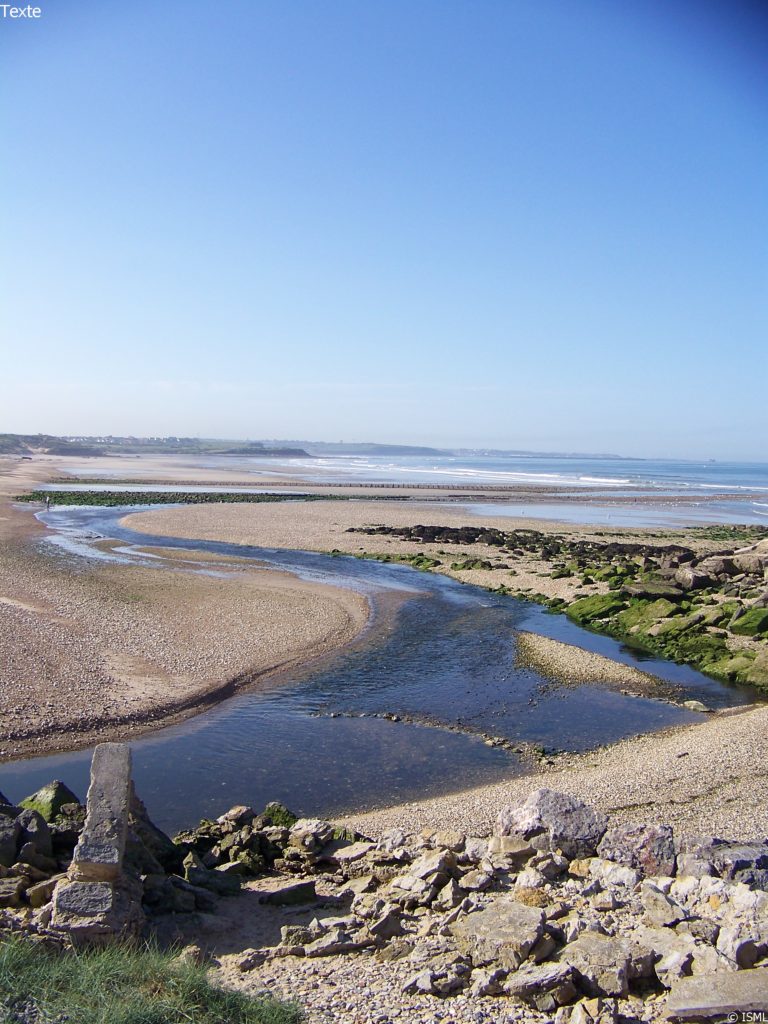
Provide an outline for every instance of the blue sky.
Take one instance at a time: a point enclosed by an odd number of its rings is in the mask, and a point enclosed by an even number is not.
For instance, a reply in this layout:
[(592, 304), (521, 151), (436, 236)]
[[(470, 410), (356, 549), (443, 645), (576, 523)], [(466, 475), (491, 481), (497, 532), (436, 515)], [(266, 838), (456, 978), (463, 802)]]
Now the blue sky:
[(0, 431), (370, 440), (557, 450), (610, 450), (629, 455), (767, 459), (768, 401), (768, 29), (758, 4), (639, 0), (374, 0), (347, 2), (42, 0), (39, 21), (0, 22), (2, 85), (2, 408)]

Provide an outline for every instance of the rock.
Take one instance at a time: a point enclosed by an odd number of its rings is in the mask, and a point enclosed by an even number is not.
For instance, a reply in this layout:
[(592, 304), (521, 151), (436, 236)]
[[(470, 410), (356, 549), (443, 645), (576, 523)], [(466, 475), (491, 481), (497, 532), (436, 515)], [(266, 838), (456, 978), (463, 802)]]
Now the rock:
[(614, 1024), (619, 1019), (617, 1009), (616, 1001), (612, 999), (607, 1000), (599, 998), (584, 999), (574, 1005), (560, 1008), (555, 1016), (555, 1024)]
[(333, 827), (329, 822), (318, 819), (298, 819), (290, 830), (288, 844), (292, 847), (306, 853), (316, 853), (333, 838)]
[(638, 946), (654, 956), (654, 972), (660, 984), (668, 989), (679, 978), (690, 974), (693, 961), (698, 949), (696, 942), (690, 934), (678, 933), (666, 928), (652, 928), (643, 926), (636, 931), (633, 936)]
[(79, 799), (65, 784), (58, 780), (54, 780), (20, 802), (20, 807), (37, 811), (49, 825), (59, 815), (63, 806), (69, 804), (80, 804)]
[(684, 920), (687, 915), (683, 908), (654, 885), (646, 881), (643, 885), (641, 891), (641, 901), (645, 910), (645, 919), (648, 924), (654, 927), (671, 927)]
[(268, 950), (248, 948), (238, 955), (234, 963), (235, 966), (239, 971), (244, 973), (259, 967), (264, 963), (268, 956)]
[(12, 908), (21, 906), (23, 895), (29, 884), (27, 879), (22, 876), (20, 877), (0, 878), (0, 908)]
[(584, 931), (576, 940), (564, 947), (559, 956), (559, 963), (570, 965), (576, 970), (580, 985), (587, 994), (593, 996), (612, 996), (625, 997), (628, 993), (629, 968), (631, 957), (628, 947), (624, 943), (594, 931)]
[(48, 903), (51, 899), (58, 881), (63, 880), (66, 876), (62, 874), (58, 874), (49, 879), (38, 882), (27, 889), (26, 893), (26, 897), (30, 905), (34, 908), (40, 907)]
[(639, 872), (634, 868), (597, 857), (590, 860), (590, 877), (610, 886), (621, 886), (632, 889), (638, 883), (640, 876)]
[(678, 584), (685, 590), (702, 589), (712, 585), (713, 581), (711, 576), (697, 568), (687, 565), (678, 568), (674, 575), (674, 580)]
[(449, 910), (461, 903), (467, 893), (454, 879), (450, 879), (446, 884), (439, 892), (433, 902), (433, 906), (438, 909)]
[(702, 713), (711, 713), (712, 709), (708, 707), (700, 701), (693, 699), (682, 701), (681, 706), (689, 710)]
[(92, 761), (90, 784), (88, 792), (86, 821), (75, 850), (69, 872), (71, 879), (86, 882), (116, 881), (120, 877), (127, 836), (129, 807), (131, 791), (131, 760), (130, 749), (126, 744), (104, 743), (95, 748)]
[(675, 870), (675, 847), (672, 827), (665, 825), (657, 826), (620, 826), (609, 829), (601, 841), (597, 851), (600, 857), (634, 868), (644, 876), (673, 875)]
[(444, 880), (456, 871), (456, 857), (451, 851), (438, 849), (425, 853), (411, 864), (409, 873), (417, 878), (426, 880), (435, 875), (444, 876)]
[(54, 855), (59, 856), (65, 855), (69, 861), (84, 826), (86, 809), (79, 804), (64, 804), (54, 822), (49, 825), (51, 833)]
[(487, 849), (488, 854), (497, 858), (505, 860), (513, 869), (520, 869), (536, 852), (534, 847), (529, 843), (515, 835), (494, 835), (488, 840)]
[(498, 898), (483, 909), (466, 915), (451, 926), (451, 931), (460, 950), (471, 958), (476, 967), (494, 963), (511, 970), (516, 969), (526, 958), (543, 933), (545, 918), (540, 908), (527, 906), (509, 898)]
[(16, 861), (16, 857), (18, 846), (18, 841), (21, 834), (21, 827), (15, 819), (9, 819), (4, 817), (0, 817), (0, 866), (5, 867), (9, 867)]
[(10, 800), (0, 791), (0, 806), (11, 806)]
[(173, 873), (181, 869), (183, 856), (182, 852), (176, 844), (150, 820), (145, 805), (137, 796), (132, 785), (129, 816), (129, 824), (136, 836), (147, 850), (159, 863), (166, 872)]
[(58, 864), (53, 858), (44, 856), (38, 852), (37, 847), (33, 842), (26, 842), (21, 845), (17, 857), (18, 861), (23, 864), (31, 866), (47, 874), (50, 874), (58, 870)]
[(185, 880), (192, 885), (207, 889), (219, 895), (233, 895), (240, 891), (240, 879), (237, 875), (224, 873), (206, 868), (197, 854), (192, 852), (184, 858), (183, 864)]
[(607, 819), (581, 801), (569, 795), (543, 788), (532, 792), (522, 805), (503, 809), (497, 820), (497, 831), (500, 836), (518, 835), (540, 850), (561, 850), (569, 859), (593, 856), (606, 830)]
[(717, 951), (728, 960), (731, 965), (740, 969), (746, 969), (753, 968), (758, 960), (768, 952), (768, 922), (765, 922), (765, 928), (763, 932), (751, 922), (738, 920), (736, 922), (720, 929), (716, 944)]
[(473, 971), (470, 994), (476, 997), (500, 995), (503, 991), (503, 983), (509, 973), (504, 969), (498, 968), (496, 969), (478, 969)]
[(731, 624), (730, 629), (734, 634), (746, 636), (756, 636), (764, 634), (768, 631), (768, 609), (758, 608), (751, 608), (738, 618), (739, 619)]
[(285, 884), (262, 894), (258, 900), (262, 903), (275, 906), (288, 906), (314, 902), (317, 898), (314, 881), (310, 880)]
[(357, 938), (342, 928), (333, 928), (304, 947), (305, 955), (310, 958), (324, 956), (343, 954), (360, 950), (372, 946), (372, 940), (365, 935)]
[(544, 1012), (551, 1012), (558, 1007), (573, 1001), (579, 995), (576, 983), (576, 975), (573, 967), (566, 963), (549, 963), (537, 966), (525, 966), (509, 975), (503, 987), (504, 992), (509, 996), (519, 999), (537, 1009)]
[(677, 586), (660, 582), (650, 581), (641, 583), (624, 585), (620, 592), (628, 597), (655, 600), (662, 598), (672, 601), (680, 600), (683, 596), (683, 591)]
[(323, 862), (327, 861), (337, 866), (345, 867), (362, 859), (374, 848), (375, 844), (368, 841), (358, 841), (351, 843), (341, 840), (334, 840), (323, 849), (322, 858)]
[(477, 864), (483, 860), (489, 852), (491, 840), (487, 840), (479, 837), (466, 837), (463, 850), (457, 857), (458, 863), (463, 864), (469, 863), (473, 864)]
[(697, 567), (701, 572), (705, 572), (714, 577), (733, 575), (737, 572), (736, 566), (732, 558), (725, 556), (712, 555), (700, 560)]
[(455, 853), (459, 853), (464, 850), (466, 839), (465, 835), (460, 832), (452, 830), (439, 830), (430, 835), (430, 842), (434, 847), (446, 849)]
[(483, 891), (489, 887), (493, 881), (493, 874), (480, 870), (473, 870), (468, 872), (461, 878), (460, 883), (461, 888), (467, 892), (479, 892)]
[(37, 851), (41, 856), (50, 858), (53, 854), (51, 833), (46, 821), (38, 811), (30, 808), (23, 810), (16, 820), (21, 829), (20, 844), (33, 843)]
[(395, 908), (390, 905), (387, 909), (368, 924), (368, 930), (376, 939), (387, 940), (402, 935), (404, 930), (399, 912)]
[(433, 984), (436, 979), (436, 974), (429, 970), (423, 970), (412, 976), (403, 986), (402, 990), (406, 995), (425, 994), (433, 994)]
[(706, 837), (682, 837), (678, 843), (678, 859), (677, 872), (679, 876), (688, 875), (699, 877), (711, 875), (742, 882), (747, 885), (768, 890), (768, 843), (736, 843), (708, 836)]
[(713, 976), (685, 977), (676, 981), (673, 985), (666, 1004), (666, 1014), (669, 1019), (682, 1021), (720, 1018), (730, 1014), (743, 1014), (764, 1012), (768, 1006), (768, 967), (734, 973), (719, 973)]

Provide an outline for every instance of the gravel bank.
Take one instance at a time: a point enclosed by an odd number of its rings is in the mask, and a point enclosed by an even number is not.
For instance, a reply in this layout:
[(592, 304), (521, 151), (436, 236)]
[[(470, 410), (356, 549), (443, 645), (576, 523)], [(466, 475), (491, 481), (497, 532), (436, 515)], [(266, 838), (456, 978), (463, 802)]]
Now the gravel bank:
[(598, 684), (602, 686), (648, 696), (669, 696), (673, 690), (670, 684), (655, 676), (609, 658), (560, 641), (527, 632), (522, 631), (517, 634), (518, 661), (522, 664), (533, 668), (557, 683), (570, 686), (585, 684)]

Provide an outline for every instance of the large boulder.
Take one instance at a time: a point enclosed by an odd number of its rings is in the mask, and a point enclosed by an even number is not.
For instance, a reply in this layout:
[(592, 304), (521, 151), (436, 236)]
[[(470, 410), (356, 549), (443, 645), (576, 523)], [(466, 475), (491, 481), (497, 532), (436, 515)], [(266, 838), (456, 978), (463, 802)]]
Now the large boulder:
[(570, 858), (582, 858), (594, 856), (607, 827), (607, 818), (573, 796), (544, 788), (533, 791), (522, 805), (505, 807), (498, 816), (496, 832), (501, 836), (518, 835), (539, 850), (561, 850), (564, 855)]
[(760, 608), (751, 608), (730, 624), (731, 632), (738, 635), (749, 636), (757, 636), (768, 632), (768, 609)]
[(610, 829), (606, 832), (597, 849), (598, 855), (603, 858), (633, 868), (645, 876), (674, 875), (676, 854), (672, 827), (667, 825), (641, 826), (622, 825)]
[(675, 572), (674, 581), (686, 590), (697, 589), (701, 589), (710, 586), (713, 582), (712, 577), (698, 568), (687, 565), (679, 567)]

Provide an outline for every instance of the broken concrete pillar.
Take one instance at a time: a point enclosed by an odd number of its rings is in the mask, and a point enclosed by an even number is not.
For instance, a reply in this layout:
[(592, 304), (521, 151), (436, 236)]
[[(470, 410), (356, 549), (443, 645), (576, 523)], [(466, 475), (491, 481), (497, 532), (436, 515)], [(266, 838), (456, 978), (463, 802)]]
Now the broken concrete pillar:
[(130, 749), (126, 744), (104, 743), (96, 747), (93, 757), (85, 823), (66, 878), (59, 882), (54, 892), (51, 923), (53, 928), (67, 932), (75, 943), (98, 944), (138, 934), (144, 921), (141, 905), (141, 885), (123, 875), (123, 860), (125, 852), (132, 787)]
[(131, 753), (127, 744), (105, 743), (95, 747), (92, 763), (90, 784), (87, 796), (87, 814), (85, 824), (74, 853), (69, 875), (72, 880), (94, 882), (114, 882), (121, 876), (127, 833), (131, 791)]

